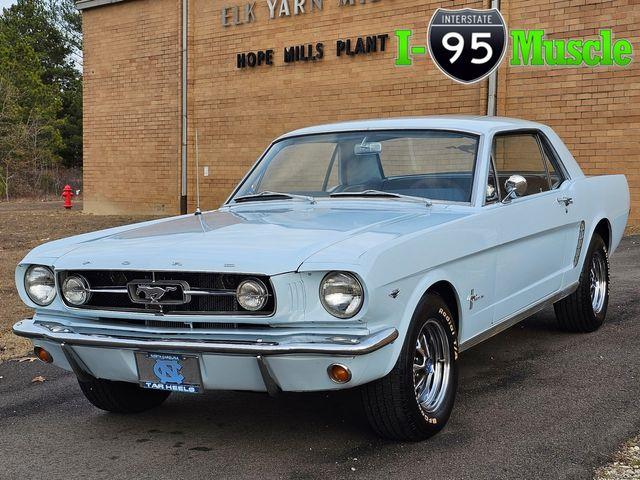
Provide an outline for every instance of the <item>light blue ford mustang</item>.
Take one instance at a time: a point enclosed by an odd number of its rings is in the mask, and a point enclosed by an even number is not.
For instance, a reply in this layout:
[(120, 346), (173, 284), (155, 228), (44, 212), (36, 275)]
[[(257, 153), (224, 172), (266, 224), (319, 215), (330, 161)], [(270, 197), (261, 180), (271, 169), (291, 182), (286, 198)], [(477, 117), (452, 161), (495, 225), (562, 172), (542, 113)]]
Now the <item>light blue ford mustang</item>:
[(608, 259), (623, 236), (629, 210), (629, 192), (625, 176), (586, 177), (558, 136), (545, 125), (513, 119), (489, 117), (428, 117), (352, 122), (300, 129), (275, 140), (220, 209), (111, 229), (47, 243), (31, 251), (16, 268), (16, 285), (23, 301), (36, 310), (33, 318), (15, 323), (14, 333), (32, 339), (39, 358), (75, 372), (85, 396), (99, 408), (115, 412), (139, 412), (159, 405), (173, 392), (196, 393), (206, 389), (252, 390), (276, 394), (281, 391), (315, 391), (359, 387), (369, 422), (378, 433), (388, 438), (421, 440), (441, 430), (452, 412), (457, 384), (458, 353), (553, 303), (560, 328), (587, 333), (603, 325), (609, 297)]

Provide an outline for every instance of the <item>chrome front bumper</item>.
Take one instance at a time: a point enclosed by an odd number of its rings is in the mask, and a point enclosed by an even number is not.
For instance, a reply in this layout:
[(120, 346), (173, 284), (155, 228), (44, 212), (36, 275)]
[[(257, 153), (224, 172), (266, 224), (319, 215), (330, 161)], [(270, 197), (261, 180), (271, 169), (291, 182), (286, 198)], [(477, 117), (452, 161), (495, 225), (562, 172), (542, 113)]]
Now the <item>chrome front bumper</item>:
[(210, 339), (206, 340), (154, 339), (74, 332), (73, 327), (48, 323), (36, 323), (32, 318), (15, 323), (13, 333), (22, 337), (52, 341), (60, 344), (129, 349), (154, 350), (167, 350), (185, 352), (256, 355), (319, 354), (342, 356), (356, 356), (371, 353), (393, 342), (398, 336), (398, 331), (394, 328), (387, 328), (366, 336), (346, 335), (335, 336), (308, 334), (284, 336), (278, 337), (277, 341), (260, 339), (250, 340), (222, 340)]
[[(211, 389), (265, 391), (272, 395), (284, 391), (313, 391), (352, 387), (379, 378), (386, 374), (393, 356), (392, 350), (382, 348), (396, 341), (399, 332), (394, 328), (388, 328), (366, 335), (336, 335), (308, 332), (277, 335), (261, 338), (250, 335), (232, 338), (215, 335), (205, 339), (181, 338), (185, 333), (144, 338), (140, 332), (126, 331), (97, 332), (85, 327), (30, 319), (17, 322), (12, 329), (16, 335), (28, 338), (37, 346), (43, 347), (53, 356), (54, 364), (73, 371), (81, 381), (99, 378), (131, 382), (137, 382), (134, 351), (166, 351), (199, 354), (204, 388)], [(326, 371), (328, 365), (335, 362), (348, 365), (353, 373), (353, 380), (347, 384), (339, 385), (329, 380)]]

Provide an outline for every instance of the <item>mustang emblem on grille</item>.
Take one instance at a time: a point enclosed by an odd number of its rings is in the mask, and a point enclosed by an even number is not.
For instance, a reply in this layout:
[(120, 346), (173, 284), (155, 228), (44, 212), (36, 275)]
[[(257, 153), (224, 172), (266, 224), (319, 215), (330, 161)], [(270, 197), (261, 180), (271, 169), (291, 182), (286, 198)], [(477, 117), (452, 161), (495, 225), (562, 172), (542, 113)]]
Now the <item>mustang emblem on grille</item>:
[(138, 285), (136, 289), (136, 295), (140, 296), (140, 298), (143, 294), (145, 298), (153, 303), (158, 302), (165, 294), (169, 292), (176, 291), (177, 287), (173, 286), (169, 286), (163, 287), (148, 285)]
[(162, 312), (162, 305), (175, 305), (188, 303), (191, 298), (187, 293), (190, 289), (188, 283), (178, 280), (165, 280), (151, 281), (147, 279), (130, 281), (127, 285), (128, 293), (132, 302), (140, 304), (146, 304), (160, 306), (160, 312)]

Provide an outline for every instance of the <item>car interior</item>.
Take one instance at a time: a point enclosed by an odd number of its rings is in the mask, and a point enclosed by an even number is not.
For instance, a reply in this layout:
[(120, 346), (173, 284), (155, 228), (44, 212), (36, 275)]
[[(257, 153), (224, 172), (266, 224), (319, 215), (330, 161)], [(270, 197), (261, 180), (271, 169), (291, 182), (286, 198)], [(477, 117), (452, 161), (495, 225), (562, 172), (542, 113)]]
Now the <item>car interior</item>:
[(379, 152), (360, 154), (354, 152), (355, 144), (341, 143), (340, 147), (340, 184), (331, 192), (357, 192), (367, 190), (378, 190), (386, 192), (417, 196), (439, 200), (461, 202), (469, 202), (473, 179), (473, 172), (444, 172), (397, 176), (385, 176)]

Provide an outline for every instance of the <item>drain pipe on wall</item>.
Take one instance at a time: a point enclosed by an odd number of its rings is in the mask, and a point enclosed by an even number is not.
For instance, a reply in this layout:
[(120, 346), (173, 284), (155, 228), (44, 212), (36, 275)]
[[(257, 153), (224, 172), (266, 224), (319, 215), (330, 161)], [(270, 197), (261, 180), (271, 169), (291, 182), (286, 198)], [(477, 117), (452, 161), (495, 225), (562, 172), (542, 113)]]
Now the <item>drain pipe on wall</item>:
[[(497, 78), (498, 68), (488, 77), (487, 105), (487, 115), (491, 116), (495, 116), (497, 112), (496, 102), (497, 98)], [(491, 0), (490, 7), (492, 9), (500, 9), (500, 0)]]
[(187, 214), (187, 143), (188, 139), (187, 104), (187, 82), (188, 50), (187, 46), (188, 36), (188, 0), (182, 0), (182, 13), (181, 66), (181, 183), (180, 214)]

